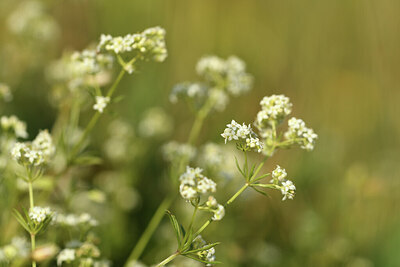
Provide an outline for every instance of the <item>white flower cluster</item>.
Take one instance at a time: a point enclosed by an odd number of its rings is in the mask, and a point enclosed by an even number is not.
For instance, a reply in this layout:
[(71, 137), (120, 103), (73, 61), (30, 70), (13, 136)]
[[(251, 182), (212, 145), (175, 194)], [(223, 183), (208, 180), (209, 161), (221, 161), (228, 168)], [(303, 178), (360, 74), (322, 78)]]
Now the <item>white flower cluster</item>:
[(201, 150), (201, 154), (199, 156), (199, 162), (200, 166), (204, 166), (205, 168), (213, 170), (218, 169), (223, 165), (224, 159), (224, 155), (221, 146), (217, 144), (213, 143), (208, 143), (203, 146)]
[[(216, 260), (215, 253), (215, 249), (214, 247), (207, 250), (203, 250), (196, 253), (199, 257), (199, 258), (209, 262), (213, 262)], [(193, 248), (195, 249), (199, 249), (205, 247), (207, 244), (205, 240), (203, 239), (201, 235), (198, 235), (193, 241)], [(206, 266), (213, 266), (210, 264), (206, 264)]]
[[(132, 156), (134, 156), (136, 151), (132, 151), (131, 148), (132, 140), (135, 135), (134, 130), (132, 126), (126, 122), (121, 120), (113, 120), (108, 127), (108, 137), (104, 144), (103, 148), (108, 158), (109, 158), (116, 162), (122, 162), (128, 160)], [(129, 155), (129, 157), (126, 156)]]
[(202, 168), (192, 168), (187, 166), (186, 172), (181, 175), (179, 179), (180, 181), (180, 193), (183, 198), (187, 200), (193, 199), (199, 196), (199, 192), (203, 194), (210, 192), (216, 192), (216, 183), (210, 179), (202, 175)]
[(178, 84), (174, 86), (171, 93), (169, 97), (170, 102), (173, 103), (177, 103), (178, 99), (181, 98), (185, 98), (189, 99), (193, 101), (201, 101), (206, 96), (207, 88), (205, 84), (199, 83), (184, 82)]
[(96, 102), (93, 106), (93, 109), (101, 113), (103, 113), (104, 109), (106, 108), (108, 103), (110, 102), (110, 98), (108, 97), (100, 96), (96, 96), (95, 98)]
[(280, 167), (278, 164), (277, 166), (272, 172), (272, 178), (271, 183), (275, 184), (281, 191), (281, 192), (283, 196), (283, 201), (287, 199), (293, 199), (294, 197), (296, 188), (292, 181), (286, 179), (287, 175), (287, 173), (285, 169)]
[(42, 130), (36, 137), (33, 142), (25, 142), (23, 143), (19, 142), (15, 143), (11, 149), (11, 157), (19, 163), (23, 165), (28, 165), (39, 166), (49, 161), (50, 157), (54, 154), (55, 148), (51, 137), (47, 130)]
[(11, 101), (13, 97), (9, 86), (3, 83), (0, 83), (0, 99), (2, 99), (6, 102), (7, 102)]
[(225, 215), (225, 209), (223, 205), (219, 204), (218, 203), (216, 199), (212, 196), (209, 196), (208, 200), (206, 203), (206, 205), (214, 214), (212, 218), (212, 220), (217, 221), (221, 220)]
[(41, 224), (42, 223), (53, 214), (49, 207), (42, 207), (36, 206), (31, 209), (30, 208), (29, 215), (30, 219), (37, 225)]
[(277, 125), (282, 122), (285, 117), (291, 113), (292, 108), (292, 104), (289, 99), (289, 98), (283, 95), (274, 95), (263, 98), (260, 103), (262, 110), (258, 112), (255, 124), (260, 131), (262, 131), (271, 127), (273, 122), (276, 126)]
[(166, 160), (172, 162), (182, 158), (187, 158), (185, 159), (191, 160), (195, 157), (196, 153), (196, 148), (188, 144), (179, 143), (175, 141), (171, 141), (163, 146), (162, 149), (163, 155)]
[(148, 138), (153, 137), (159, 138), (167, 136), (172, 132), (173, 126), (172, 120), (166, 113), (163, 109), (155, 107), (157, 108), (152, 108), (146, 111), (142, 119), (139, 124), (139, 133), (143, 136)]
[(225, 144), (228, 141), (234, 140), (238, 141), (241, 149), (245, 151), (254, 150), (258, 152), (262, 151), (264, 144), (259, 139), (252, 129), (250, 125), (240, 124), (233, 120), (232, 120), (230, 124), (227, 124), (227, 127), (221, 135), (225, 140)]
[(280, 167), (281, 166), (277, 165), (276, 170), (275, 168), (272, 172), (272, 178), (271, 182), (276, 183), (281, 182), (287, 177), (287, 173), (285, 169)]
[(13, 115), (9, 117), (3, 116), (0, 119), (0, 121), (1, 127), (3, 131), (7, 132), (11, 131), (17, 138), (27, 138), (28, 136), (26, 123), (18, 119), (16, 116)]
[(44, 5), (41, 1), (31, 0), (21, 2), (15, 10), (11, 14), (8, 18), (7, 24), (9, 29), (12, 33), (33, 39), (37, 41), (47, 41), (52, 40), (59, 35), (59, 28), (54, 18), (46, 14)]
[(74, 261), (75, 259), (75, 251), (74, 249), (70, 249), (66, 248), (59, 252), (59, 253), (57, 257), (57, 265), (61, 267), (63, 262), (70, 263)]
[(216, 56), (207, 56), (200, 59), (196, 67), (197, 73), (208, 81), (214, 86), (225, 89), (232, 95), (237, 96), (242, 94), (250, 90), (252, 86), (253, 82), (253, 78), (250, 74), (246, 73), (246, 64), (242, 60), (235, 56), (230, 56), (225, 60)]
[(293, 142), (298, 144), (304, 149), (310, 151), (314, 149), (315, 142), (318, 137), (318, 135), (314, 133), (313, 129), (309, 128), (307, 128), (304, 121), (300, 119), (293, 117), (288, 121), (288, 125), (289, 127), (287, 131), (284, 135), (286, 139)]
[(129, 52), (134, 52), (142, 59), (151, 59), (157, 62), (163, 62), (167, 56), (167, 52), (165, 42), (165, 30), (160, 27), (154, 27), (147, 29), (141, 33), (133, 34), (129, 34), (125, 36), (112, 37), (111, 35), (106, 35), (102, 34), (97, 48), (99, 51), (104, 50), (108, 51), (112, 51), (116, 54), (119, 54)]
[(73, 227), (86, 225), (87, 226), (94, 227), (98, 225), (98, 221), (91, 216), (91, 215), (87, 213), (84, 213), (79, 215), (73, 214), (58, 214), (56, 218), (56, 223), (57, 223), (63, 226)]
[(69, 66), (71, 73), (76, 76), (93, 75), (98, 73), (106, 69), (111, 69), (113, 62), (113, 57), (110, 55), (98, 53), (94, 50), (85, 49), (81, 52), (74, 52), (71, 56), (71, 63)]

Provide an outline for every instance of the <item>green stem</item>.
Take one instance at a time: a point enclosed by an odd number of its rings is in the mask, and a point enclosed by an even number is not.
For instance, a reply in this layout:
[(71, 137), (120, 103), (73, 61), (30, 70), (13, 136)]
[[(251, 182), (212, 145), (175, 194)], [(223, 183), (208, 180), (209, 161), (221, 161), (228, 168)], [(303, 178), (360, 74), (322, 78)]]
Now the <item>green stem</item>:
[(31, 181), (28, 182), (29, 196), (30, 203), (30, 207), (32, 210), (34, 206), (33, 191), (33, 186)]
[(171, 193), (163, 200), (159, 206), (154, 214), (145, 230), (134, 248), (131, 253), (126, 263), (127, 266), (130, 261), (134, 261), (138, 259), (141, 255), (154, 232), (157, 228), (164, 215), (165, 212), (172, 203), (176, 195), (175, 193)]
[[(35, 234), (31, 234), (31, 247), (32, 253), (35, 249)], [(36, 267), (36, 263), (33, 259), (32, 262), (32, 267)]]
[(194, 222), (194, 218), (195, 219), (198, 208), (198, 206), (196, 205), (192, 216), (191, 221), (188, 228), (187, 227), (188, 231), (189, 233), (191, 228), (192, 228)]
[(158, 264), (157, 263), (156, 267), (166, 266), (165, 265), (170, 262), (174, 259), (179, 255), (180, 255), (180, 252), (178, 251), (168, 257)]
[[(76, 155), (80, 152), (81, 147), (85, 141), (87, 137), (92, 130), (96, 124), (100, 117), (101, 113), (97, 112), (92, 116), (92, 117), (89, 123), (85, 129), (79, 140), (76, 144), (72, 149), (69, 159), (70, 161), (74, 159)], [(107, 97), (111, 98), (116, 89), (126, 72), (123, 68), (120, 72), (119, 74), (107, 93)]]
[[(249, 185), (247, 182), (246, 184), (239, 189), (224, 205), (224, 207), (226, 207), (233, 203), (236, 198), (246, 190)], [(193, 236), (195, 238), (202, 232), (213, 222), (212, 218), (211, 218), (205, 222), (200, 228)]]
[[(125, 266), (127, 266), (129, 262), (134, 261), (139, 259), (144, 250), (161, 221), (164, 215), (165, 211), (169, 208), (177, 194), (176, 192), (171, 192), (161, 203), (153, 216), (145, 230), (141, 236), (137, 244), (136, 244), (126, 262)], [(193, 145), (197, 139), (205, 119), (210, 111), (212, 107), (213, 102), (209, 99), (199, 111), (196, 116), (195, 120), (190, 131), (189, 136), (187, 143)], [(183, 172), (184, 168), (187, 163), (187, 159), (182, 159), (178, 165), (178, 173)]]

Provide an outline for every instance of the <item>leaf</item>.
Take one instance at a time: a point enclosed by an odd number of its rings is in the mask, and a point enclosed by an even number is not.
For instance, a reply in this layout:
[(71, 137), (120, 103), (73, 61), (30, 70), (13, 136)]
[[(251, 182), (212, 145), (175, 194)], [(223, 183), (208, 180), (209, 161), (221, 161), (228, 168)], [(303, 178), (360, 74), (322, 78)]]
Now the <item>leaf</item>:
[(184, 256), (194, 260), (197, 261), (207, 264), (220, 264), (223, 262), (216, 261), (212, 261), (212, 262), (200, 259), (200, 258), (193, 256), (189, 254), (184, 254), (186, 255), (182, 255)]
[(14, 215), (17, 220), (20, 224), (26, 231), (30, 232), (30, 229), (28, 225), (23, 217), (18, 210), (14, 209), (14, 211), (13, 209)]
[(222, 242), (214, 242), (216, 243), (212, 243), (200, 248), (194, 250), (188, 251), (184, 253), (182, 253), (182, 255), (192, 253), (194, 253), (207, 250), (216, 246), (220, 244)]
[(100, 158), (95, 156), (81, 156), (77, 158), (72, 162), (76, 165), (84, 166), (97, 165), (101, 164), (104, 161)]
[(237, 168), (242, 175), (243, 177), (247, 177), (246, 176), (243, 171), (242, 171), (240, 167), (237, 159), (235, 155), (235, 161)]
[(268, 173), (263, 175), (262, 175), (252, 180), (252, 182), (256, 182), (270, 175), (270, 173)]
[(253, 176), (256, 165), (254, 163), (251, 169), (249, 177), (252, 177)]
[(255, 187), (252, 187), (253, 189), (259, 193), (260, 193), (265, 196), (269, 197), (269, 195), (265, 192)]
[(178, 222), (175, 216), (169, 211), (166, 212), (170, 219), (171, 223), (173, 227), (174, 228), (178, 243), (179, 248), (181, 247), (182, 243), (182, 237), (183, 237), (182, 233), (181, 226)]

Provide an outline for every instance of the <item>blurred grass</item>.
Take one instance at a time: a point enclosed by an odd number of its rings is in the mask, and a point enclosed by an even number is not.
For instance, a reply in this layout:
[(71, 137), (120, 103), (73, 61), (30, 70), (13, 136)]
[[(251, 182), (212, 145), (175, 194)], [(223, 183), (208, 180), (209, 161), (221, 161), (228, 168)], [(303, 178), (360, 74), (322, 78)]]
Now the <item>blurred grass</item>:
[[(279, 162), (296, 182), (299, 193), (294, 201), (281, 203), (279, 194), (272, 193), (268, 199), (251, 196), (228, 212), (223, 231), (214, 224), (208, 236), (211, 240), (223, 240), (216, 256), (228, 266), (357, 266), (400, 266), (400, 257), (397, 251), (400, 243), (399, 183), (400, 89), (400, 15), (400, 2), (392, 0), (281, 1), (259, 0), (207, 0), (85, 1), (72, 0), (54, 2), (48, 1), (50, 12), (61, 26), (61, 36), (50, 51), (41, 51), (45, 59), (32, 65), (15, 67), (19, 52), (7, 53), (10, 45), (4, 25), (0, 26), (0, 80), (11, 84), (15, 91), (15, 101), (5, 107), (6, 113), (14, 113), (28, 122), (32, 137), (39, 129), (50, 127), (56, 115), (45, 101), (47, 89), (42, 67), (50, 60), (58, 58), (64, 49), (79, 50), (96, 41), (101, 33), (122, 34), (139, 31), (149, 26), (160, 25), (166, 29), (169, 57), (163, 65), (143, 65), (139, 74), (124, 80), (118, 92), (126, 97), (116, 108), (120, 116), (135, 124), (147, 108), (154, 106), (163, 106), (172, 113), (176, 124), (175, 139), (185, 140), (192, 118), (183, 104), (173, 106), (167, 102), (170, 88), (177, 82), (196, 79), (194, 68), (196, 61), (204, 54), (216, 54), (223, 57), (234, 54), (246, 60), (249, 70), (255, 77), (255, 89), (250, 94), (232, 100), (227, 111), (213, 115), (206, 124), (201, 137), (201, 143), (211, 139), (220, 141), (218, 136), (228, 120), (252, 121), (259, 107), (258, 103), (261, 97), (275, 93), (287, 94), (294, 104), (294, 115), (303, 118), (320, 136), (314, 153), (283, 151), (269, 164), (268, 168)], [(137, 223), (127, 238), (117, 229), (107, 235), (117, 247), (107, 246), (107, 254), (120, 266), (160, 200), (161, 196), (155, 196), (130, 216)], [(153, 240), (144, 260), (154, 261), (153, 252), (162, 247), (162, 242)], [(12, 1), (5, 2), (0, 22), (4, 22)], [(157, 155), (159, 144), (155, 144), (147, 156)], [(121, 219), (122, 229), (129, 229), (129, 222)], [(157, 258), (170, 253), (164, 249), (157, 253)], [(109, 120), (104, 120), (97, 128), (105, 127)], [(100, 131), (98, 140), (105, 138)]]

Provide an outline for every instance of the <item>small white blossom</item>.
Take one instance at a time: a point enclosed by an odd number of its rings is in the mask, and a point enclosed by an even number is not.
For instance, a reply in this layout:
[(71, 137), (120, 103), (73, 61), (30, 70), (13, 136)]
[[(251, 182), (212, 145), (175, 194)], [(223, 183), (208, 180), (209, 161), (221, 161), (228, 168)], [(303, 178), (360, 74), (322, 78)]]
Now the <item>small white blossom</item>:
[(1, 126), (4, 131), (12, 131), (14, 135), (18, 138), (27, 138), (28, 136), (26, 123), (18, 119), (15, 115), (9, 116), (11, 117), (2, 116), (0, 120)]
[(63, 262), (70, 263), (75, 260), (75, 254), (76, 254), (74, 249), (64, 249), (58, 254), (57, 259), (57, 265), (61, 267)]
[(172, 132), (173, 126), (172, 120), (166, 113), (163, 109), (155, 107), (150, 109), (146, 111), (142, 119), (139, 124), (139, 132), (142, 136), (147, 137), (157, 137), (159, 138), (167, 136)]
[(232, 140), (236, 140), (240, 141), (239, 144), (243, 145), (242, 149), (249, 150), (254, 150), (260, 153), (263, 149), (264, 145), (253, 131), (250, 125), (245, 125), (243, 122), (243, 125), (238, 124), (236, 121), (232, 120), (230, 124), (227, 125), (227, 127), (221, 135), (225, 140), (225, 143)]
[(73, 227), (84, 225), (87, 225), (91, 227), (94, 227), (98, 225), (98, 221), (94, 219), (91, 215), (87, 213), (84, 213), (79, 215), (73, 214), (65, 214), (67, 215), (61, 214), (57, 214), (56, 221), (59, 224), (64, 226)]
[(42, 223), (50, 216), (52, 216), (52, 213), (49, 207), (45, 207), (45, 208), (37, 206), (36, 206), (31, 209), (30, 208), (29, 215), (30, 219), (37, 225), (41, 224)]
[(186, 172), (181, 175), (179, 179), (181, 183), (179, 188), (181, 195), (184, 199), (188, 200), (192, 199), (196, 197), (201, 193), (216, 192), (216, 183), (210, 179), (202, 175), (202, 168), (192, 168), (187, 165)]
[(294, 197), (296, 188), (292, 181), (288, 180), (283, 182), (282, 183), (281, 192), (283, 196), (282, 200), (285, 201), (283, 200), (289, 199), (293, 199)]
[(314, 133), (315, 132), (311, 129), (306, 127), (306, 126), (303, 120), (292, 117), (288, 122), (289, 129), (286, 131), (284, 135), (286, 139), (287, 140), (291, 141), (300, 145), (302, 149), (309, 150), (307, 151), (313, 150), (315, 143), (315, 142), (318, 137), (318, 135)]
[(55, 146), (54, 146), (52, 138), (48, 131), (49, 130), (43, 130), (39, 132), (39, 133), (33, 141), (32, 143), (32, 147), (36, 150), (40, 151), (41, 155), (42, 153), (46, 160), (47, 159), (53, 155), (55, 151)]
[(196, 150), (193, 146), (186, 144), (179, 143), (175, 141), (171, 141), (163, 146), (162, 149), (163, 155), (165, 159), (171, 162), (175, 161), (182, 158), (185, 158), (189, 160), (192, 160), (196, 154)]
[(103, 112), (107, 105), (110, 101), (110, 99), (109, 97), (97, 96), (96, 97), (96, 102), (93, 106), (93, 109), (99, 111), (97, 112), (103, 113)]
[(277, 124), (281, 123), (284, 118), (291, 113), (292, 108), (292, 104), (289, 99), (289, 98), (283, 95), (274, 95), (263, 98), (260, 103), (262, 110), (258, 112), (255, 124), (260, 131), (270, 128), (273, 123)]
[(280, 167), (278, 164), (277, 166), (272, 172), (272, 178), (271, 182), (280, 182), (284, 180), (287, 176), (287, 173), (285, 169)]

